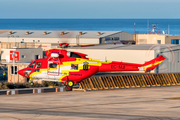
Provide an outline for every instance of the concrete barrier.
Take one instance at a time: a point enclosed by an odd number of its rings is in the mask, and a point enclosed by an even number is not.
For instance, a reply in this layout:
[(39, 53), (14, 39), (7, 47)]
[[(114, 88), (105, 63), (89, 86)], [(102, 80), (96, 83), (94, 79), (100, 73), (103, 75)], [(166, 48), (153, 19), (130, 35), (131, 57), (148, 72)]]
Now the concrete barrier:
[(62, 87), (58, 87), (54, 88), (50, 87), (52, 88), (48, 87), (38, 88), (31, 88), (17, 89), (12, 89), (0, 90), (0, 95), (10, 95), (25, 94), (34, 94), (41, 93), (56, 92), (64, 92), (65, 91), (65, 87), (63, 85)]

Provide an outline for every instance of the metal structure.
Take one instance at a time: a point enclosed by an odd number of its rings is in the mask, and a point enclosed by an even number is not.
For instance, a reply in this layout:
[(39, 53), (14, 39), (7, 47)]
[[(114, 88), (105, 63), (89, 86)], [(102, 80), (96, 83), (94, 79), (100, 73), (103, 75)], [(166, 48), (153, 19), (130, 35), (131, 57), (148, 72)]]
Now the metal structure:
[(159, 28), (157, 26), (158, 24), (157, 23), (152, 25), (153, 28), (151, 29), (147, 29), (147, 34), (161, 34), (161, 30), (156, 28)]
[(108, 89), (122, 88), (139, 87), (143, 87), (160, 86), (165, 86), (176, 85), (180, 85), (180, 73), (170, 73), (166, 74), (151, 74), (149, 79), (147, 75), (135, 75), (117, 76), (110, 76), (96, 77), (92, 77), (82, 81), (79, 85), (81, 86), (77, 89), (72, 89), (75, 90), (91, 90)]

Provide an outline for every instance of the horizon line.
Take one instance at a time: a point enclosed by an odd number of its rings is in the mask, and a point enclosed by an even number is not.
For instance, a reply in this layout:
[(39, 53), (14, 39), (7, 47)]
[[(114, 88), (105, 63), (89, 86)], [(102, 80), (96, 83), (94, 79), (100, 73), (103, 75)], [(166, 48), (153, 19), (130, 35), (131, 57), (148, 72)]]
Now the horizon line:
[(0, 18), (1, 19), (180, 19), (180, 18)]

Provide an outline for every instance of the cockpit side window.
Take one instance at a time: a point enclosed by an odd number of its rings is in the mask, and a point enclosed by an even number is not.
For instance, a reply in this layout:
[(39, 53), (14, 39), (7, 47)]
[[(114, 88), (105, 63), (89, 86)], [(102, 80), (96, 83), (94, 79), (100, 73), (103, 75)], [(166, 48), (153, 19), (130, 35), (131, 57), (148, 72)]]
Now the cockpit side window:
[(70, 55), (70, 57), (81, 58), (81, 56), (73, 52), (71, 52)]
[(34, 68), (35, 62), (35, 60), (33, 63), (29, 65), (30, 68)]
[(40, 68), (41, 66), (41, 62), (37, 62), (36, 65), (35, 69), (36, 68)]

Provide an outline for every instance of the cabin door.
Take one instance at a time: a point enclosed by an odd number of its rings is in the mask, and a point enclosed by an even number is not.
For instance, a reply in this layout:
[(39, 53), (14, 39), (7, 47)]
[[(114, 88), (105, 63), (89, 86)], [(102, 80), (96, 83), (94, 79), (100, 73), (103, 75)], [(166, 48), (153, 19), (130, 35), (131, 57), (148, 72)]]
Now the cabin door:
[(48, 67), (47, 74), (50, 75), (55, 76), (59, 76), (59, 72), (60, 68), (59, 65), (60, 65), (58, 61), (48, 61)]

